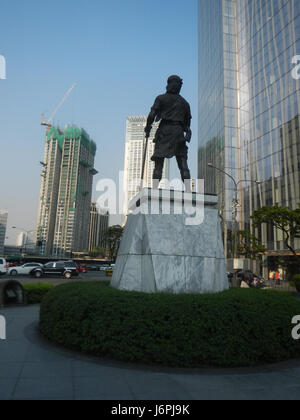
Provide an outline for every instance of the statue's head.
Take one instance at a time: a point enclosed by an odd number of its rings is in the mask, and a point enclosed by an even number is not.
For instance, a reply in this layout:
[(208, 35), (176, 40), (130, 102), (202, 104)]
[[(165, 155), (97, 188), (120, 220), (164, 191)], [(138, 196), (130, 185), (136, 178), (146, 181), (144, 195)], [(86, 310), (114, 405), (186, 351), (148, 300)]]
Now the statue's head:
[(183, 80), (178, 76), (177, 75), (173, 75), (168, 78), (167, 87), (167, 89), (166, 87), (168, 93), (179, 94), (181, 90), (183, 84)]

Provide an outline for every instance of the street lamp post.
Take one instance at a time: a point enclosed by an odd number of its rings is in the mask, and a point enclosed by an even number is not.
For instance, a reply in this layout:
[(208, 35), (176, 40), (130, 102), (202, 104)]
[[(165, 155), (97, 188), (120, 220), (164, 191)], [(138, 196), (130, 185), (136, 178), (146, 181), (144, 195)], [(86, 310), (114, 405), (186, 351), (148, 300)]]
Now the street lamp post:
[(238, 188), (241, 183), (246, 182), (250, 182), (254, 183), (258, 185), (260, 184), (260, 182), (256, 180), (255, 181), (251, 180), (240, 180), (237, 182), (231, 175), (220, 168), (217, 167), (211, 163), (208, 163), (208, 167), (213, 168), (223, 173), (227, 176), (233, 181), (235, 188), (235, 198), (233, 199), (233, 203), (232, 207), (234, 211), (233, 212), (233, 213), (235, 217), (235, 221), (237, 222), (238, 211), (238, 207), (241, 207), (241, 204), (239, 199), (238, 198)]
[(217, 167), (211, 163), (208, 163), (208, 167), (213, 168), (224, 174), (230, 178), (233, 182), (235, 187), (235, 196), (232, 202), (232, 207), (233, 211), (232, 213), (234, 216), (234, 225), (233, 234), (234, 238), (233, 257), (236, 258), (237, 256), (237, 237), (236, 239), (238, 228), (237, 230), (238, 222), (238, 210), (239, 206), (241, 209), (242, 205), (242, 204), (239, 199), (238, 195), (239, 185), (244, 182), (249, 182), (254, 183), (258, 185), (260, 184), (260, 182), (256, 180), (255, 181), (251, 180), (242, 180), (236, 181), (234, 177), (225, 171), (220, 168)]

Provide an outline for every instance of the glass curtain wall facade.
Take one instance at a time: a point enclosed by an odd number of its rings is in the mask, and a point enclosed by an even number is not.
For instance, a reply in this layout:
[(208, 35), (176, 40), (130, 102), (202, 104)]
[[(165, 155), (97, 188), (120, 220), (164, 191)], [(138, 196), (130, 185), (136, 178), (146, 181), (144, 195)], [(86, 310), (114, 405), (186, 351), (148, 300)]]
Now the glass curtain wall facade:
[[(300, 53), (300, 0), (199, 0), (199, 177), (206, 180), (206, 192), (219, 194), (220, 215), (223, 221), (225, 245), (227, 257), (232, 257), (232, 247), (231, 234), (233, 225), (232, 202), (235, 195), (235, 184), (227, 175), (207, 167), (208, 162), (218, 167), (233, 177), (238, 184), (237, 193), (241, 205), (238, 210), (239, 227), (251, 229), (250, 216), (254, 210), (266, 205), (288, 206), (294, 209), (300, 201), (299, 188), (300, 147), (299, 128), (300, 101), (299, 92), (299, 79), (293, 78), (293, 57)], [(278, 232), (266, 228), (257, 232), (269, 250), (284, 250), (283, 239)], [(258, 186), (255, 181), (262, 182)]]
[[(250, 184), (243, 190), (244, 214), (247, 227), (250, 227), (249, 217), (255, 209), (267, 205), (276, 205), (295, 209), (300, 201), (299, 187), (300, 183), (300, 142), (299, 129), (300, 107), (300, 82), (293, 77), (293, 57), (300, 53), (300, 0), (261, 0), (243, 1), (239, 0), (237, 4), (238, 28), (238, 53), (240, 60), (239, 73), (240, 85), (241, 140), (243, 147), (244, 159), (244, 175), (249, 179), (261, 181), (261, 185)], [(279, 251), (285, 249), (282, 234), (278, 231), (265, 227), (262, 231), (256, 232), (261, 236), (269, 251)], [(300, 244), (298, 240), (298, 249)]]
[(232, 257), (231, 237), (234, 226), (232, 201), (235, 197), (235, 186), (233, 181), (221, 171), (207, 167), (210, 163), (226, 172), (235, 179), (239, 178), (240, 167), (240, 138), (238, 126), (238, 79), (237, 75), (238, 65), (238, 59), (236, 51), (237, 46), (235, 0), (199, 0), (199, 129), (198, 178), (205, 180), (205, 192), (219, 195), (219, 205), (223, 228), (224, 236), (225, 252), (228, 257)]

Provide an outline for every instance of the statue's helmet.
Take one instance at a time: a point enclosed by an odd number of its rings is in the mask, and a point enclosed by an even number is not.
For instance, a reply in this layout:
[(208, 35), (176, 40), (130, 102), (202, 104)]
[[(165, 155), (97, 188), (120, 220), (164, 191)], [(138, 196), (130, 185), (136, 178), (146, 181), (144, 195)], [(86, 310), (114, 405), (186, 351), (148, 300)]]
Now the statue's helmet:
[(167, 92), (170, 93), (179, 94), (183, 84), (183, 80), (178, 76), (177, 75), (173, 75), (169, 77), (167, 83)]

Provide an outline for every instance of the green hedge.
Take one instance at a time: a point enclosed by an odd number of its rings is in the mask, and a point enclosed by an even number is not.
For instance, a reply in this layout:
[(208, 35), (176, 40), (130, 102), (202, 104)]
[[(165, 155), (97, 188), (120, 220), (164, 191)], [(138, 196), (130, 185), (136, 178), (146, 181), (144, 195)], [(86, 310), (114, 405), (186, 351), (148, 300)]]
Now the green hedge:
[(296, 287), (297, 291), (300, 292), (300, 274), (296, 274), (298, 275), (294, 275), (291, 283), (290, 283), (292, 287)]
[(281, 361), (300, 356), (300, 341), (294, 341), (291, 336), (292, 326), (291, 321), (294, 316), (300, 314), (300, 302), (290, 293), (249, 289), (234, 289), (214, 295), (189, 295), (149, 294), (118, 291), (96, 281), (95, 283), (71, 283), (58, 286), (49, 293), (42, 302), (40, 314), (40, 328), (42, 333), (55, 343), (90, 354), (126, 361), (175, 367), (226, 367), (249, 366)]
[(39, 284), (31, 284), (23, 285), (24, 288), (26, 293), (28, 304), (37, 304), (41, 303), (43, 299), (47, 294), (50, 290), (52, 290), (54, 286), (52, 284), (46, 283), (41, 283)]

